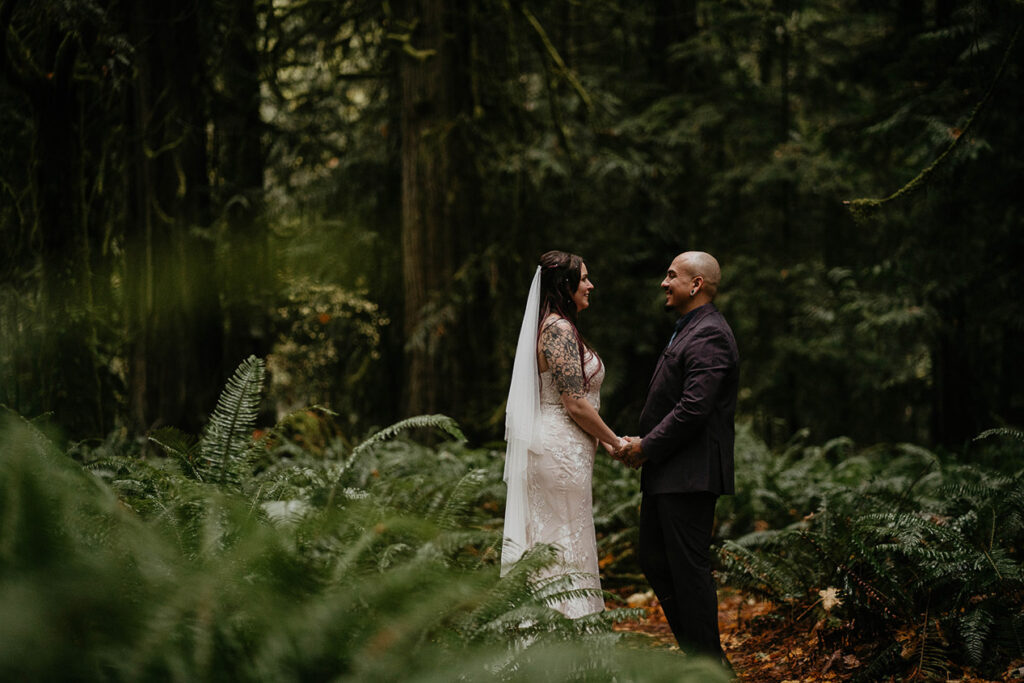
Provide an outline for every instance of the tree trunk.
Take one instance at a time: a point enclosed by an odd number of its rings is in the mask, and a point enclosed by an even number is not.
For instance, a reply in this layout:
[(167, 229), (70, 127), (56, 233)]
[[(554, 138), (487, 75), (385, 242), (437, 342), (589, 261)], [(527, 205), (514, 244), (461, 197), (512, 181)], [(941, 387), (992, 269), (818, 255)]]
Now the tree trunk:
[(273, 286), (273, 275), (269, 267), (267, 232), (263, 220), (264, 210), (263, 193), (265, 161), (260, 137), (263, 129), (259, 108), (261, 100), (259, 62), (255, 41), (258, 33), (257, 16), (253, 0), (235, 0), (224, 22), (228, 28), (223, 56), (223, 92), (218, 104), (217, 121), (220, 158), (220, 174), (223, 184), (220, 204), (224, 209), (227, 249), (222, 265), (225, 299), (225, 324), (224, 363), (228, 370), (250, 355), (265, 356), (269, 351), (267, 310)]
[(130, 414), (137, 430), (169, 423), (191, 432), (197, 431), (214, 404), (221, 381), (222, 329), (214, 266), (213, 241), (199, 231), (209, 224), (209, 183), (207, 176), (204, 66), (202, 58), (198, 4), (187, 1), (156, 3), (138, 0), (130, 6), (130, 37), (136, 49), (137, 69), (132, 102), (134, 168), (129, 180), (132, 211), (127, 232), (126, 302), (130, 351)]
[(464, 200), (453, 163), (457, 121), (456, 67), (454, 46), (446, 34), (456, 34), (451, 24), (454, 14), (446, 0), (406, 0), (401, 17), (416, 26), (400, 59), (399, 72), (401, 95), (402, 243), (403, 277), (405, 292), (406, 387), (405, 413), (413, 414), (452, 410), (459, 382), (459, 364), (454, 357), (458, 308), (452, 297), (452, 280), (457, 261), (455, 236), (459, 234), (460, 208)]
[(37, 19), (45, 25), (42, 55), (35, 55), (8, 47), (7, 38), (18, 2), (13, 0), (0, 4), (0, 70), (12, 87), (24, 93), (31, 107), (33, 146), (29, 167), (39, 271), (38, 339), (25, 339), (23, 352), (32, 357), (32, 388), (24, 394), (40, 397), (12, 407), (28, 412), (52, 412), (55, 421), (74, 439), (101, 434), (107, 426), (103, 411), (104, 398), (99, 377), (95, 312), (93, 305), (88, 233), (82, 202), (83, 152), (82, 131), (79, 126), (80, 92), (74, 76), (82, 34), (90, 31), (69, 32), (43, 9), (37, 9)]

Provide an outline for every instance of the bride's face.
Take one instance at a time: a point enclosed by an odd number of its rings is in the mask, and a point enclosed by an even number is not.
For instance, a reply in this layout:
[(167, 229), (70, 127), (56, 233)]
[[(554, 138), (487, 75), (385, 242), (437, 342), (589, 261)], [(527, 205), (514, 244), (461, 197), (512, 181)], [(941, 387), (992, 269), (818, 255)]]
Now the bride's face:
[(573, 295), (573, 299), (577, 308), (577, 313), (590, 306), (590, 292), (595, 288), (589, 277), (588, 270), (585, 264), (581, 264), (580, 279), (579, 285)]

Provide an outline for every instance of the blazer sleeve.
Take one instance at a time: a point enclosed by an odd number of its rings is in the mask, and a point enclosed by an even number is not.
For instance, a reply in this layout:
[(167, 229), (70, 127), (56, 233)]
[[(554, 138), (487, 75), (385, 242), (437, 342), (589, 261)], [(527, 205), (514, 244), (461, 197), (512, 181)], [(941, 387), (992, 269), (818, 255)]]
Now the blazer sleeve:
[(728, 335), (719, 327), (708, 327), (697, 331), (684, 352), (684, 387), (680, 398), (672, 410), (652, 429), (643, 438), (641, 444), (643, 453), (652, 462), (664, 461), (680, 451), (685, 442), (694, 437), (705, 424), (715, 407), (724, 381), (736, 364)]

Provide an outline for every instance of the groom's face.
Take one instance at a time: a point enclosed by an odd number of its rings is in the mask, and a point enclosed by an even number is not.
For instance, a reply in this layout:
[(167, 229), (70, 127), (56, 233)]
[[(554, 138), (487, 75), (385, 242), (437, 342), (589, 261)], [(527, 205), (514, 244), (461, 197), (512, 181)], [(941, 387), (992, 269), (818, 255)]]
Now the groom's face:
[(677, 257), (670, 265), (661, 286), (665, 294), (665, 310), (682, 310), (690, 300), (689, 291), (692, 285), (693, 278), (687, 270), (684, 262)]

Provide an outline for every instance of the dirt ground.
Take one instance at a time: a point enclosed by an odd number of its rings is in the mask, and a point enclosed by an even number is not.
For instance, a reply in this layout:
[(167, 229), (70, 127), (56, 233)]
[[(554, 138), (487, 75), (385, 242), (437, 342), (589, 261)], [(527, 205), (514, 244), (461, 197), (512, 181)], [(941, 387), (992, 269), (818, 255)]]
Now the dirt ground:
[[(864, 666), (867, 653), (859, 652), (856, 644), (844, 646), (830, 643), (821, 636), (813, 618), (806, 616), (791, 617), (775, 605), (733, 591), (723, 590), (719, 597), (719, 624), (722, 646), (740, 682), (747, 683), (803, 683), (851, 680)], [(652, 640), (652, 646), (677, 649), (677, 645), (656, 599), (649, 593), (627, 593), (623, 597), (646, 611), (646, 618), (617, 625), (616, 630), (644, 635)], [(998, 683), (950, 666), (946, 680), (964, 683)], [(1001, 680), (1024, 680), (1024, 662), (1016, 662)], [(908, 663), (909, 677), (902, 680), (914, 680), (912, 663)], [(609, 603), (609, 607), (623, 606)]]

